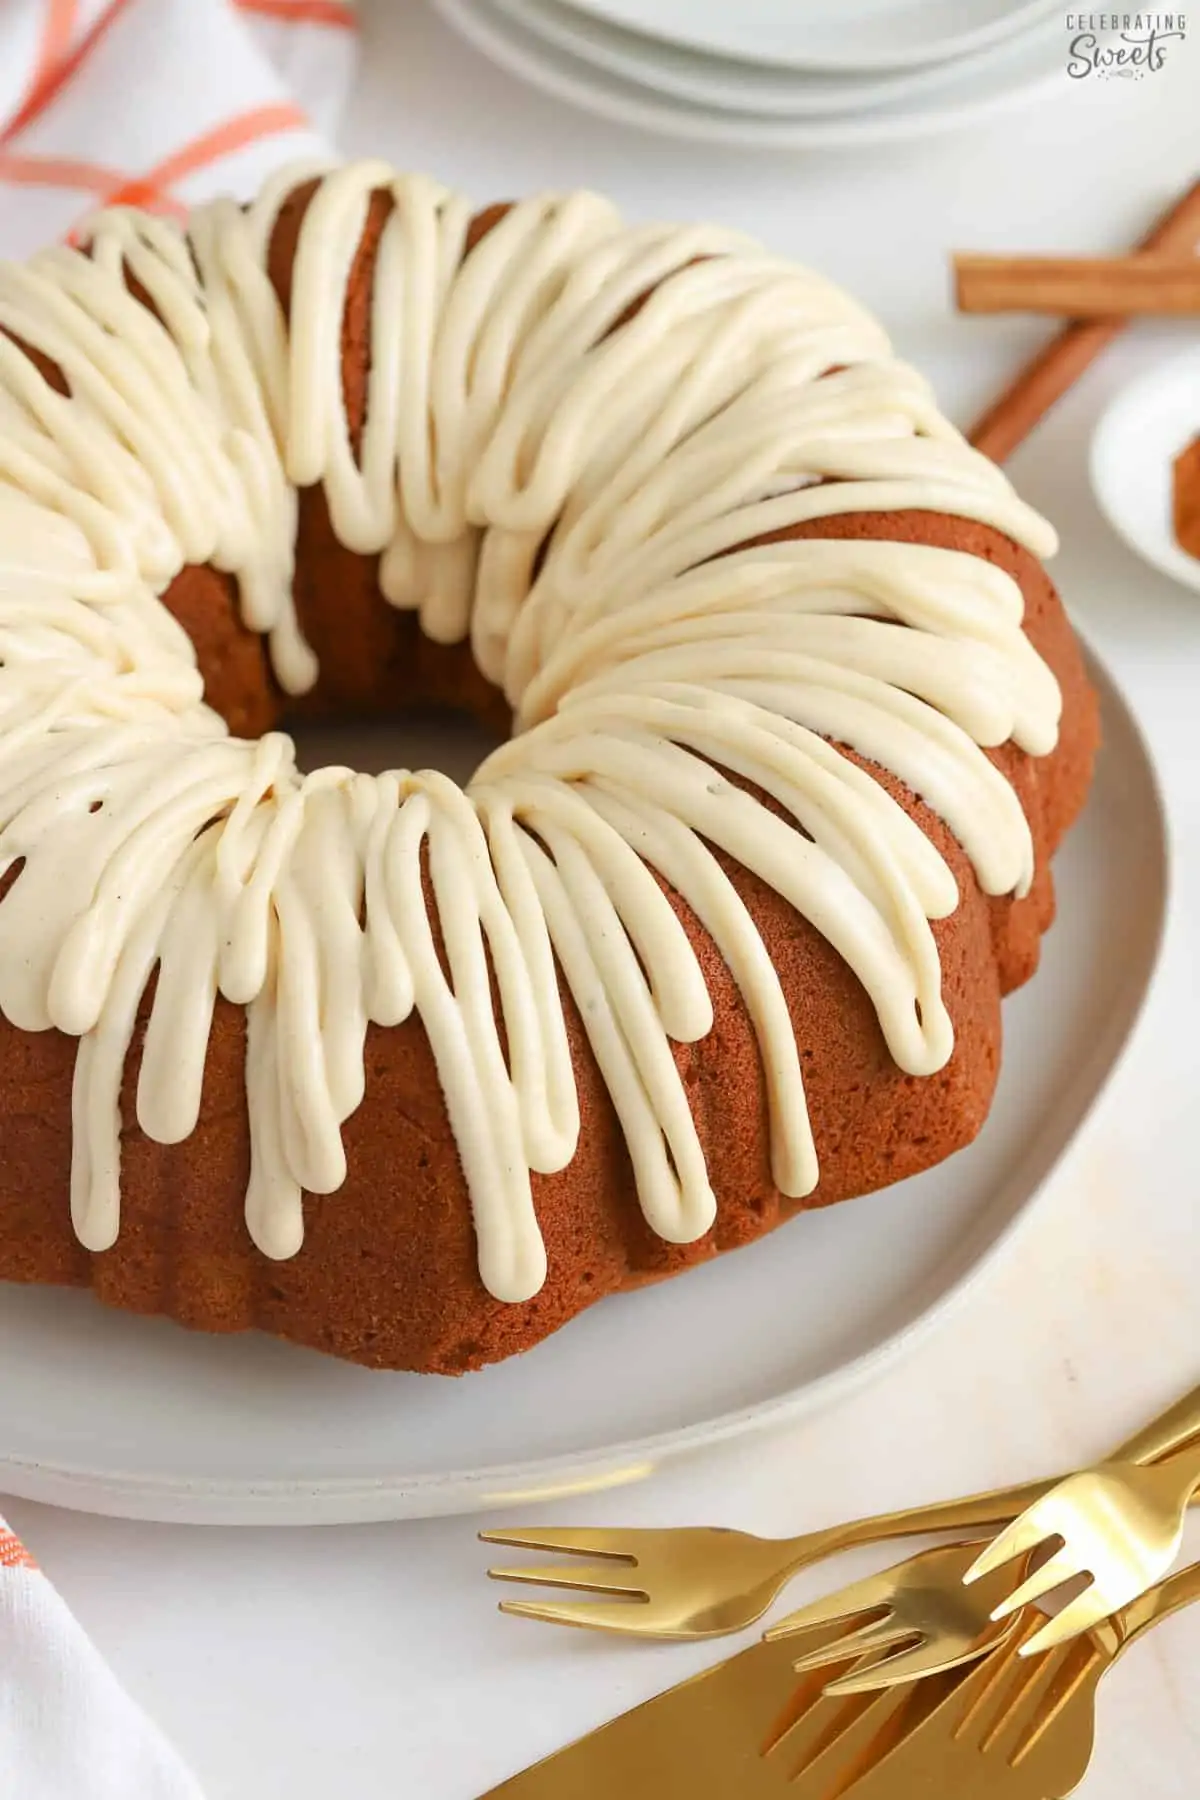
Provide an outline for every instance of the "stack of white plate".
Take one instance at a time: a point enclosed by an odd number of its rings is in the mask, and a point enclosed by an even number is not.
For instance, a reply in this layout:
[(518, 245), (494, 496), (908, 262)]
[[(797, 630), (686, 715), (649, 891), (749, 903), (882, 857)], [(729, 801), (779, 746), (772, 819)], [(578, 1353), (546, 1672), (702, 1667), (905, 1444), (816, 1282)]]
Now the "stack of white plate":
[(677, 137), (772, 147), (819, 147), (888, 141), (946, 129), (998, 110), (1061, 79), (1068, 53), (1062, 0), (433, 0), (444, 17), (494, 61), (557, 96), (614, 119)]

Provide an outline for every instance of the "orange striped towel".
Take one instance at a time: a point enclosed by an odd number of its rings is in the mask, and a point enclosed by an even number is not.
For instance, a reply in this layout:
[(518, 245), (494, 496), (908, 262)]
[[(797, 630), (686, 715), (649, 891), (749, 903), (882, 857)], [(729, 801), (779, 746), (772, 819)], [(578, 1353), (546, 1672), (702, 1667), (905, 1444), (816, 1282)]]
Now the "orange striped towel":
[(21, 1542), (0, 1517), (0, 1793), (15, 1800), (202, 1800), (200, 1789), (171, 1746), (128, 1695)]
[(125, 201), (174, 213), (219, 191), (247, 194), (255, 190), (268, 170), (285, 160), (328, 153), (353, 76), (357, 43), (355, 0), (4, 0), (0, 7), (0, 256), (20, 256), (65, 235), (100, 204)]

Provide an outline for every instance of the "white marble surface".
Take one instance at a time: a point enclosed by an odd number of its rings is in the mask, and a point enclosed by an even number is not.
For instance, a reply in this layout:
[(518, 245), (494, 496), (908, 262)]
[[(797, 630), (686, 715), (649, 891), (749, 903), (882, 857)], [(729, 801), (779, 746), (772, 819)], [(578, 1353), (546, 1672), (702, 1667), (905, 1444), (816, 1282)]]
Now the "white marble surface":
[[(705, 1519), (784, 1533), (868, 1507), (1017, 1478), (1094, 1450), (1200, 1372), (1200, 1148), (1195, 1127), (1200, 1059), (1193, 1004), (1200, 983), (1200, 602), (1139, 565), (1100, 521), (1087, 490), (1084, 455), (1089, 429), (1106, 395), (1151, 359), (1183, 344), (1196, 325), (1140, 329), (1107, 357), (1014, 462), (1017, 480), (1063, 530), (1059, 579), (1075, 612), (1127, 685), (1162, 763), (1175, 839), (1176, 901), (1162, 982), (1087, 1150), (1050, 1190), (1039, 1216), (968, 1306), (868, 1391), (786, 1438), (710, 1456), (638, 1489), (557, 1507), (555, 1517), (640, 1522)], [(312, 1531), (195, 1530), (96, 1520), (15, 1502), (6, 1508), (115, 1667), (192, 1760), (212, 1799), (467, 1800), (522, 1764), (714, 1658), (712, 1648), (634, 1648), (500, 1619), (469, 1520)], [(930, 370), (951, 413), (965, 421), (1040, 333), (1036, 324), (952, 320), (947, 307), (948, 248), (1118, 248), (1200, 168), (1200, 44), (1142, 82), (1064, 84), (1062, 93), (987, 129), (887, 151), (776, 159), (667, 144), (588, 120), (523, 88), (456, 44), (415, 0), (375, 0), (349, 146), (436, 171), (486, 198), (549, 184), (590, 183), (615, 195), (632, 214), (708, 215), (736, 222), (844, 280), (885, 316), (902, 350)], [(1173, 1620), (1113, 1676), (1105, 1691), (1088, 1800), (1193, 1800), (1200, 1763), (1200, 1612)]]

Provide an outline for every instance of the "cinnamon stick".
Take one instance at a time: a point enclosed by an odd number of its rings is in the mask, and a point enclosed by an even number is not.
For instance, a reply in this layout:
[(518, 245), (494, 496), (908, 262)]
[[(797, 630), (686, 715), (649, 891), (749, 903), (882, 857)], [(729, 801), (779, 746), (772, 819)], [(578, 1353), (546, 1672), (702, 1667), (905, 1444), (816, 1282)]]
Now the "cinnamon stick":
[(959, 310), (972, 313), (1035, 312), (1076, 319), (1150, 315), (1182, 315), (1200, 313), (1200, 258), (1189, 256), (1138, 255), (1120, 258), (1067, 258), (1047, 256), (996, 256), (971, 254), (955, 257), (956, 299)]
[[(1005, 460), (1061, 396), (1077, 381), (1095, 358), (1126, 327), (1127, 317), (1114, 317), (1069, 323), (1031, 360), (967, 434), (971, 444), (998, 462)], [(1182, 253), (1194, 249), (1200, 240), (1200, 180), (1157, 221), (1137, 248), (1148, 253)]]

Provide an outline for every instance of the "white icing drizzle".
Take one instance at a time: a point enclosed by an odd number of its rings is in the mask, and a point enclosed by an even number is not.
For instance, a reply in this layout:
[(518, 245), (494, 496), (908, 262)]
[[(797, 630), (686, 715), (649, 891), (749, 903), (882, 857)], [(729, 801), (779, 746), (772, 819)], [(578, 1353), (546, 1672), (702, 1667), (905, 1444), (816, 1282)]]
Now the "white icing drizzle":
[[(306, 171), (283, 171), (246, 210), (223, 200), (196, 213), (186, 239), (171, 225), (127, 209), (99, 215), (86, 254), (57, 247), (0, 276), (0, 594), (0, 874), (24, 866), (0, 907), (0, 1008), (16, 1027), (76, 1034), (72, 1216), (83, 1244), (103, 1250), (119, 1232), (120, 1082), (140, 1006), (155, 976), (136, 1102), (139, 1126), (160, 1143), (193, 1131), (217, 995), (248, 1008), (249, 1233), (268, 1257), (292, 1256), (303, 1241), (302, 1193), (333, 1193), (347, 1174), (340, 1126), (363, 1100), (365, 1031), (419, 1014), (433, 1051), (474, 1211), (482, 1281), (501, 1300), (526, 1300), (546, 1277), (529, 1173), (558, 1171), (572, 1158), (580, 1118), (554, 959), (560, 964), (622, 1124), (647, 1220), (668, 1241), (692, 1242), (711, 1227), (718, 1202), (670, 1043), (703, 1038), (714, 1015), (698, 960), (654, 873), (686, 900), (731, 968), (758, 1036), (767, 1080), (774, 1181), (787, 1196), (809, 1193), (819, 1177), (789, 1008), (769, 955), (714, 846), (769, 883), (834, 943), (869, 992), (895, 1062), (919, 1076), (943, 1067), (953, 1046), (930, 924), (958, 903), (950, 868), (905, 811), (831, 739), (893, 771), (947, 820), (988, 894), (1024, 893), (1033, 875), (1031, 834), (1014, 792), (980, 748), (1012, 740), (1036, 756), (1055, 745), (1060, 694), (1021, 630), (1022, 596), (1010, 577), (973, 554), (901, 542), (807, 539), (738, 548), (801, 520), (920, 507), (986, 522), (1046, 555), (1054, 535), (952, 428), (870, 318), (829, 283), (713, 227), (629, 227), (596, 195), (547, 195), (514, 206), (468, 255), (469, 203), (436, 183), (364, 161), (325, 174), (302, 221), (286, 320), (266, 270), (279, 208)], [(518, 729), (462, 792), (437, 772), (297, 772), (290, 738), (237, 741), (203, 702), (193, 649), (157, 599), (184, 564), (210, 563), (237, 576), (245, 620), (267, 638), (280, 682), (297, 694), (319, 675), (291, 603), (297, 487), (321, 482), (342, 544), (380, 557), (383, 593), (440, 642), (464, 640), (514, 706)], [(375, 190), (391, 196), (374, 274), (367, 418), (356, 457), (342, 401), (341, 330), (350, 270)], [(57, 394), (13, 337), (60, 365), (71, 395)]]

